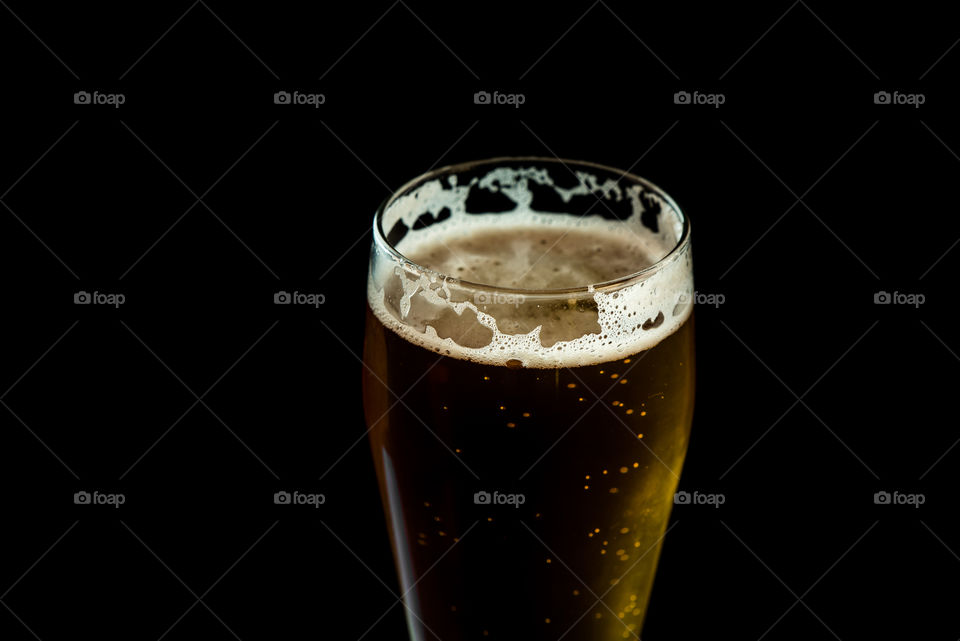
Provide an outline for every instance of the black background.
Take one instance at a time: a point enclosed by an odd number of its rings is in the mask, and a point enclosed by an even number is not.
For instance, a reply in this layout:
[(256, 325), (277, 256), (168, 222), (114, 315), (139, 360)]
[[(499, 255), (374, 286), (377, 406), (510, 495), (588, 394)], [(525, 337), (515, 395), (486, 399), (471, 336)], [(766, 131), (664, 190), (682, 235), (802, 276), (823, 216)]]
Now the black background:
[[(698, 393), (694, 432), (680, 489), (725, 495), (722, 507), (686, 505), (675, 508), (645, 629), (646, 639), (738, 638), (753, 639), (956, 638), (960, 532), (955, 524), (958, 436), (953, 403), (960, 366), (960, 338), (951, 308), (958, 260), (956, 84), (960, 34), (945, 5), (804, 2), (739, 5), (622, 2), (429, 4), (419, 2), (238, 4), (215, 1), (55, 6), (4, 0), (0, 9), (4, 117), (0, 158), (0, 268), (5, 322), (0, 360), (0, 466), (5, 511), (0, 576), (0, 639), (404, 638), (405, 627), (362, 416), (359, 379), (369, 226), (376, 205), (400, 184), (433, 166), (494, 155), (558, 155), (628, 168), (667, 189), (692, 217), (697, 291), (726, 298), (720, 307), (698, 306)], [(274, 491), (323, 492), (321, 509), (273, 504)], [(273, 305), (276, 290), (324, 293), (321, 308)], [(121, 308), (72, 303), (77, 291), (123, 293)], [(73, 504), (80, 490), (124, 494), (123, 507)], [(323, 106), (273, 104), (275, 91), (323, 93)], [(473, 104), (480, 90), (524, 94), (523, 106)], [(77, 91), (124, 94), (123, 106), (73, 104)], [(924, 294), (923, 306), (873, 304), (878, 291)], [(676, 91), (723, 94), (722, 106), (674, 104)], [(874, 104), (877, 91), (921, 93), (924, 105)], [(923, 506), (874, 504), (878, 491), (923, 495)]]

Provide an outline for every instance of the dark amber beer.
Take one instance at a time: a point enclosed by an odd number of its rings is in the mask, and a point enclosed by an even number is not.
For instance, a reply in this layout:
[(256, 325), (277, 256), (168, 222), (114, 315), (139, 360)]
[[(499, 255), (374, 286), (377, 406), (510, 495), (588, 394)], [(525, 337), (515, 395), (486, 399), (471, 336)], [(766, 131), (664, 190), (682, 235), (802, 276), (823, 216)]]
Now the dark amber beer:
[(445, 168), (412, 181), (385, 203), (376, 217), (369, 279), (363, 385), (366, 418), (412, 639), (542, 639), (596, 640), (638, 638), (686, 448), (692, 415), (694, 362), (689, 224), (671, 198), (643, 179), (601, 166), (544, 159), (498, 159)]

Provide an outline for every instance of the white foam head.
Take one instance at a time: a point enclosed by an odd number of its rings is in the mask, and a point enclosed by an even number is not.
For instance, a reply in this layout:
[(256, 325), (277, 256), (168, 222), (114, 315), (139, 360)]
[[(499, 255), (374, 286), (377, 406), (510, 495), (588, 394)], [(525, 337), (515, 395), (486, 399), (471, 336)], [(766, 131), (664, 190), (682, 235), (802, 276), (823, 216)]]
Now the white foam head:
[[(688, 223), (673, 201), (652, 183), (614, 169), (586, 163), (537, 158), (503, 158), (440, 169), (408, 183), (387, 201), (375, 220), (375, 238), (368, 281), (368, 304), (382, 323), (408, 341), (441, 354), (488, 364), (543, 368), (580, 366), (616, 360), (652, 347), (678, 329), (691, 315), (693, 289)], [(609, 238), (630, 233), (630, 245), (636, 247), (639, 262), (632, 272), (607, 281), (551, 290), (498, 287), (496, 282), (474, 283), (430, 269), (409, 260), (431, 246), (448, 246), (454, 239), (491, 231), (532, 229), (573, 230)]]

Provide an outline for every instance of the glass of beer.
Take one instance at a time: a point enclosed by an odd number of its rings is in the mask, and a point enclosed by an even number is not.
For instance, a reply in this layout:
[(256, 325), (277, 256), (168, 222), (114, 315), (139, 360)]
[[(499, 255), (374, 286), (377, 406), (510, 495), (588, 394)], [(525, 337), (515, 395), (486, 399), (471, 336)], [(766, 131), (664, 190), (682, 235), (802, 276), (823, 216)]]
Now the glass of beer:
[(598, 164), (534, 157), (492, 159), (441, 168), (410, 181), (389, 198), (375, 215), (368, 283), (363, 385), (365, 414), (411, 639), (449, 641), (491, 639), (598, 641), (639, 637), (689, 436), (694, 392), (693, 290), (689, 222), (671, 197), (644, 178)]

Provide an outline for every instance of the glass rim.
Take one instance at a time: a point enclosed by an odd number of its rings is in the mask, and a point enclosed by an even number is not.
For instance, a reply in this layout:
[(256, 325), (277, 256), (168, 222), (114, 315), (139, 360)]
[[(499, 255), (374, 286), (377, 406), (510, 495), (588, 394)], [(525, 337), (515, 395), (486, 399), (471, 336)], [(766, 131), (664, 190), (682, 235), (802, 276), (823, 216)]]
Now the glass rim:
[[(373, 223), (374, 244), (410, 269), (423, 273), (431, 274), (469, 289), (529, 296), (550, 296), (587, 293), (622, 287), (643, 279), (657, 272), (689, 245), (691, 232), (690, 220), (679, 206), (667, 192), (649, 180), (624, 170), (594, 162), (542, 156), (499, 156), (454, 164), (430, 170), (408, 181), (386, 198), (376, 210)], [(548, 289), (529, 289), (517, 287), (507, 287), (469, 281), (420, 265), (406, 256), (388, 241), (382, 226), (383, 216), (392, 203), (417, 185), (442, 176), (476, 168), (485, 165), (494, 165), (525, 161), (561, 165), (568, 168), (572, 165), (600, 170), (619, 175), (618, 182), (624, 178), (648, 188), (661, 198), (676, 212), (681, 228), (681, 233), (674, 246), (654, 263), (637, 271), (614, 279), (572, 287)]]

